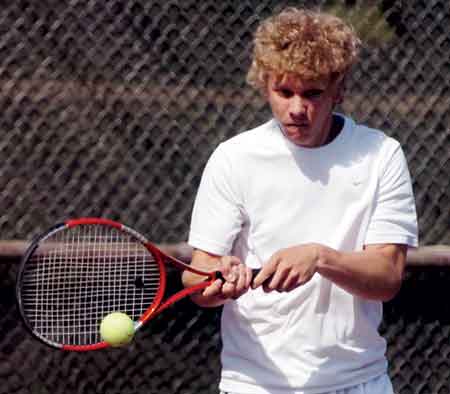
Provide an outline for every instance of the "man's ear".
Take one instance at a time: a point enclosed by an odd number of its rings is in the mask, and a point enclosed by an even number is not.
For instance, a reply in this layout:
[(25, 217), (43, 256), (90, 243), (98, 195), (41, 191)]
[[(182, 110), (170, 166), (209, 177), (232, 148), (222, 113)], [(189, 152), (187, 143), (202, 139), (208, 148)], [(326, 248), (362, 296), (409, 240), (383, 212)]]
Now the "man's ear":
[(339, 89), (336, 94), (334, 100), (334, 104), (337, 105), (341, 104), (343, 102), (344, 94), (343, 88), (339, 88)]

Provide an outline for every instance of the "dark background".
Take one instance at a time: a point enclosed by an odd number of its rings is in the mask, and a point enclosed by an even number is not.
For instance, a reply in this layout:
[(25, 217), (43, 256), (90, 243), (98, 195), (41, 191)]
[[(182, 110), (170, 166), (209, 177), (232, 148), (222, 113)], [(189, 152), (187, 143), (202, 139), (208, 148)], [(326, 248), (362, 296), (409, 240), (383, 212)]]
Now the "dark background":
[[(247, 1), (41, 0), (21, 0), (3, 3), (0, 10), (0, 205), (0, 239), (29, 239), (59, 221), (72, 217), (101, 216), (121, 221), (139, 230), (154, 242), (178, 242), (186, 240), (193, 201), (204, 164), (218, 142), (269, 119), (270, 113), (261, 98), (244, 83), (250, 60), (252, 34), (260, 20), (286, 5), (318, 6), (345, 14), (366, 41), (361, 60), (349, 81), (349, 94), (341, 109), (367, 125), (380, 128), (400, 141), (406, 153), (414, 184), (419, 217), (421, 245), (450, 244), (450, 66), (450, 5), (447, 0), (375, 1)], [(133, 346), (87, 354), (62, 354), (37, 343), (24, 331), (15, 308), (14, 288), (17, 261), (0, 262), (0, 393), (215, 393), (219, 367), (219, 310), (200, 310), (185, 299), (138, 334)], [(382, 330), (389, 343), (390, 372), (398, 393), (450, 393), (448, 296), (449, 274), (446, 268), (410, 268), (402, 292), (386, 306)]]

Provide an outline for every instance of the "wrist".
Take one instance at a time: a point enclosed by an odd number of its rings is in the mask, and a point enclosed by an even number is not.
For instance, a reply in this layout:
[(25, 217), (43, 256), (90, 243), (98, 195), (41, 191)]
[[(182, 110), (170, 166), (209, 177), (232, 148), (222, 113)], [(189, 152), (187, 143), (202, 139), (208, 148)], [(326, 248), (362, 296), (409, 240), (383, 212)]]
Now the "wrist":
[(319, 244), (317, 246), (317, 262), (316, 266), (317, 272), (321, 273), (321, 271), (325, 270), (330, 267), (334, 265), (338, 261), (339, 257), (339, 252), (329, 247)]
[(200, 307), (213, 308), (222, 306), (230, 300), (226, 299), (218, 295), (210, 296), (203, 296), (202, 294), (198, 293), (199, 294), (195, 294), (191, 295), (191, 300)]

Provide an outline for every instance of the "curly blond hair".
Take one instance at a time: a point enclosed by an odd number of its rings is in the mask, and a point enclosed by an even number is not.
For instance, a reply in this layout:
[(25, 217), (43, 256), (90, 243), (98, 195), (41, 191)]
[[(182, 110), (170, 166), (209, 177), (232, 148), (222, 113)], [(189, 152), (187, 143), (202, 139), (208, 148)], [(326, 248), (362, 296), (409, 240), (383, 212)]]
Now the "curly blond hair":
[(247, 76), (247, 83), (264, 92), (269, 74), (274, 72), (280, 77), (287, 74), (292, 73), (308, 80), (344, 75), (357, 60), (361, 44), (353, 28), (337, 17), (323, 12), (289, 7), (280, 13), (265, 20), (259, 25), (254, 38), (254, 45), (253, 60)]

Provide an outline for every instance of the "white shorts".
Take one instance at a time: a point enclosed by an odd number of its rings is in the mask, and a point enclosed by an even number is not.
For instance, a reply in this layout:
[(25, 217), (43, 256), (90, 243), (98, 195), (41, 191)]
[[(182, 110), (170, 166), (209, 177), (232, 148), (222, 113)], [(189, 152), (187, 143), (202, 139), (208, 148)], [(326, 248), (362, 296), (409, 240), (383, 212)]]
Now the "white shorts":
[[(369, 381), (364, 383), (353, 386), (347, 388), (329, 392), (322, 394), (394, 394), (394, 393), (391, 381), (388, 375), (384, 374)], [(239, 393), (234, 393), (221, 391), (220, 394), (241, 394)], [(300, 392), (297, 394), (301, 394)]]

